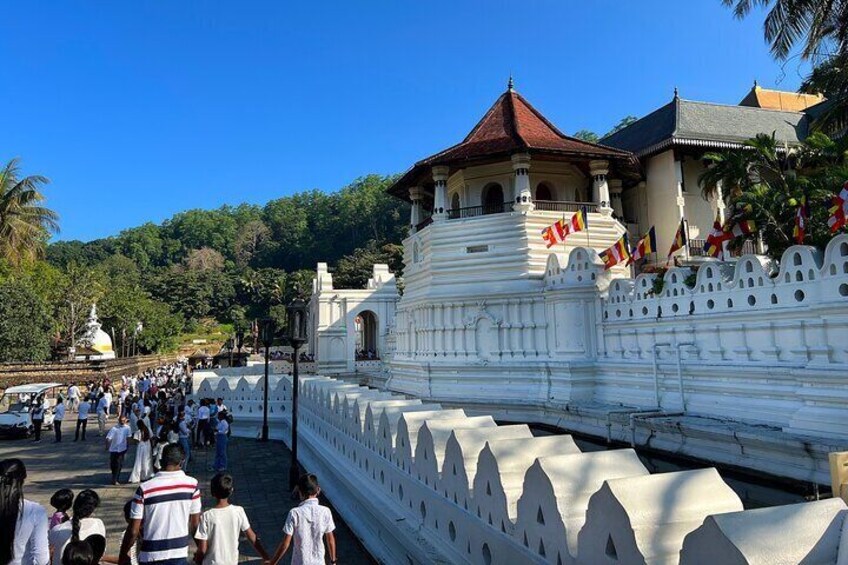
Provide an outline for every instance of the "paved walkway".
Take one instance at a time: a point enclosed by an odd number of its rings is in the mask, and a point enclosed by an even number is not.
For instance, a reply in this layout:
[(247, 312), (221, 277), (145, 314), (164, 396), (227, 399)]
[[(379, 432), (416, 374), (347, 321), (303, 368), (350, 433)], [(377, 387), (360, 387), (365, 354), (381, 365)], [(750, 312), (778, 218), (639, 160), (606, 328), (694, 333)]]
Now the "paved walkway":
[[(97, 422), (92, 418), (88, 426), (87, 442), (73, 442), (73, 433), (66, 430), (61, 444), (53, 443), (53, 432), (46, 432), (41, 443), (35, 444), (30, 440), (0, 440), (0, 459), (20, 457), (27, 466), (28, 476), (24, 489), (26, 497), (44, 505), (50, 514), (49, 498), (57, 489), (65, 487), (77, 492), (88, 487), (96, 490), (101, 498), (101, 505), (96, 514), (107, 526), (107, 554), (116, 554), (125, 525), (122, 511), (124, 503), (131, 498), (136, 485), (111, 486), (105, 442), (97, 433)], [(234, 476), (236, 489), (231, 502), (244, 506), (253, 527), (270, 553), (274, 551), (282, 536), (281, 529), (288, 510), (297, 503), (291, 500), (287, 491), (290, 451), (282, 442), (274, 441), (264, 444), (249, 439), (231, 438), (229, 452), (230, 471)], [(344, 565), (375, 563), (333, 509), (339, 562)], [(209, 492), (209, 481), (214, 473), (206, 471), (214, 458), (214, 450), (194, 452), (187, 472), (200, 480), (204, 510), (214, 504)], [(241, 541), (242, 561), (261, 563), (248, 541)], [(128, 453), (121, 481), (127, 481), (135, 457)], [(291, 551), (281, 563), (290, 564)], [(321, 503), (330, 506), (323, 498)]]

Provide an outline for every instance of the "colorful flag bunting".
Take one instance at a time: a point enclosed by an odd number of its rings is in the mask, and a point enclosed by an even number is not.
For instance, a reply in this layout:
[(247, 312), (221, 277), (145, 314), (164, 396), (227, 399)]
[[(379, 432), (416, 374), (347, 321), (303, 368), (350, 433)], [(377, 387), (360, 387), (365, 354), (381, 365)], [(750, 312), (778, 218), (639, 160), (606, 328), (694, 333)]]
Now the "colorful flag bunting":
[(631, 252), (631, 257), (630, 262), (636, 261), (644, 258), (651, 253), (656, 252), (657, 248), (655, 228), (652, 226), (646, 235), (641, 238)]
[(629, 264), (631, 256), (627, 239), (627, 235), (626, 233), (609, 248), (599, 254), (605, 266), (605, 270), (607, 270), (619, 263)]
[(548, 227), (542, 230), (541, 234), (546, 243), (547, 249), (559, 243), (563, 243), (568, 235), (588, 229), (588, 216), (586, 206), (582, 206), (573, 216), (567, 224), (564, 220), (560, 220)]
[(709, 256), (716, 258), (720, 258), (723, 254), (723, 243), (732, 237), (726, 232), (725, 232), (717, 216), (712, 228), (706, 240), (704, 247), (704, 252)]

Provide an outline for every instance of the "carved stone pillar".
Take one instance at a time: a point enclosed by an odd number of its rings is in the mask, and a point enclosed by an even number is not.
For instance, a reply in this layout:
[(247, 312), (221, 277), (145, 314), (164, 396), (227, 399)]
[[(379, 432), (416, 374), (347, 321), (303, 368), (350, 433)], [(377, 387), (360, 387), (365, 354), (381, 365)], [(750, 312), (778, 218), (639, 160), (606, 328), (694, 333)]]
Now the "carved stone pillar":
[(530, 185), (529, 173), (530, 163), (530, 155), (525, 153), (521, 153), (512, 155), (512, 160), (514, 173), (515, 201), (513, 208), (516, 211), (531, 211), (535, 209), (532, 199), (532, 193)]
[(623, 189), (622, 184), (622, 180), (618, 179), (610, 179), (608, 182), (612, 209), (614, 213), (619, 220), (623, 221), (624, 217), (623, 209), (622, 196)]
[(409, 193), (411, 202), (410, 233), (414, 232), (417, 226), (422, 220), (422, 203), (424, 192), (421, 187), (414, 187), (409, 189)]
[(609, 170), (609, 165), (608, 161), (602, 160), (594, 160), (590, 162), (590, 173), (593, 179), (593, 189), (592, 200), (600, 204), (600, 212), (605, 215), (609, 216), (614, 211), (610, 206), (610, 200), (609, 187), (607, 177)]
[(434, 194), (433, 222), (437, 222), (444, 221), (447, 217), (448, 206), (447, 201), (447, 183), (450, 169), (446, 166), (434, 166), (432, 169), (432, 174), (435, 185)]

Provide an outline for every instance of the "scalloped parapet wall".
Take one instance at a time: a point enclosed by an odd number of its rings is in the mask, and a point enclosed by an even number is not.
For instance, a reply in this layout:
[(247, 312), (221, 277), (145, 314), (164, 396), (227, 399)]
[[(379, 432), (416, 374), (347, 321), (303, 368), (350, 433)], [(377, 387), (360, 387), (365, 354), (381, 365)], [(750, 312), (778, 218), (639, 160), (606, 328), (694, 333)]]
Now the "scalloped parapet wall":
[[(631, 449), (582, 454), (569, 435), (534, 438), (525, 425), (496, 426), (489, 416), (468, 416), (461, 410), (442, 407), (320, 376), (300, 378), (300, 437), (306, 464), (324, 462), (319, 473), (327, 494), (375, 557), (389, 563), (557, 564), (648, 563), (775, 563), (776, 548), (816, 557), (815, 563), (835, 563), (848, 557), (848, 541), (840, 542), (846, 508), (841, 499), (747, 511), (714, 469), (649, 474)], [(234, 434), (252, 435), (261, 419), (264, 379), (211, 377), (200, 380), (196, 396), (221, 396), (235, 415)], [(275, 376), (270, 379), (269, 394), (275, 428), (290, 424), (291, 378)]]
[[(686, 320), (703, 316), (757, 312), (762, 313), (809, 310), (848, 302), (848, 235), (839, 235), (831, 240), (823, 254), (814, 248), (806, 246), (792, 246), (784, 253), (779, 268), (771, 261), (761, 256), (745, 255), (734, 264), (710, 262), (700, 268), (692, 281), (693, 272), (687, 268), (671, 268), (664, 273), (662, 291), (655, 295), (653, 291), (655, 274), (644, 274), (632, 279), (615, 279), (610, 282), (608, 292), (603, 305), (605, 322), (652, 320), (671, 318)], [(844, 346), (842, 351), (830, 352), (844, 357)]]

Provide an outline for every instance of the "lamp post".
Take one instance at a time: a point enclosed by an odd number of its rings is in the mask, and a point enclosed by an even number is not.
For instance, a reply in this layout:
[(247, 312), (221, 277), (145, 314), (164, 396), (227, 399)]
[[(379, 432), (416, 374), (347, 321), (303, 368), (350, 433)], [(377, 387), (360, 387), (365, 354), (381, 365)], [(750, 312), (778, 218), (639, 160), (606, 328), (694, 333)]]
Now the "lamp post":
[(298, 443), (297, 429), (298, 417), (299, 373), (299, 350), (307, 340), (307, 322), (308, 312), (306, 303), (301, 298), (296, 298), (286, 307), (287, 319), (287, 338), (293, 349), (292, 401), (292, 409), (291, 413), (292, 423), (292, 434), (291, 447), (292, 455), (289, 480), (291, 490), (296, 486), (299, 476), (299, 468), (297, 459)]
[(268, 410), (269, 388), (269, 347), (273, 344), (275, 331), (276, 331), (273, 319), (267, 318), (261, 321), (260, 336), (262, 343), (265, 348), (264, 367), (264, 390), (263, 413), (263, 422), (261, 436), (261, 441), (266, 442), (269, 440)]
[(231, 369), (233, 362), (233, 358), (232, 354), (234, 346), (232, 337), (231, 339), (230, 337), (226, 342), (225, 344), (225, 348), (228, 352), (229, 358), (229, 363), (228, 365)]
[(239, 328), (236, 334), (236, 343), (238, 354), (239, 367), (241, 365), (242, 353), (242, 348), (244, 343), (244, 339), (245, 335), (243, 329)]

